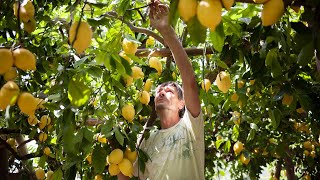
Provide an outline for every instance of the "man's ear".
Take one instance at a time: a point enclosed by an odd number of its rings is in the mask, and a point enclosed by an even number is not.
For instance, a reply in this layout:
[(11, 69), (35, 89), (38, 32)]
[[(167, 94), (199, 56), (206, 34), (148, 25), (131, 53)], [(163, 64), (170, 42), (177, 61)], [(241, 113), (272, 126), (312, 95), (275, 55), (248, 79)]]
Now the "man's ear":
[(184, 100), (180, 100), (179, 103), (179, 109), (183, 109), (183, 108), (185, 105), (185, 101)]

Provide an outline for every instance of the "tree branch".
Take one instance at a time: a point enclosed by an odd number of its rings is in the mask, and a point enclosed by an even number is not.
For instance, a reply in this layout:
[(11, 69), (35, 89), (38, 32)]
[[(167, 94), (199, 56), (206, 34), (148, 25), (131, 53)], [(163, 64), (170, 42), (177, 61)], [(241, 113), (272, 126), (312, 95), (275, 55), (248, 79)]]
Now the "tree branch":
[[(162, 48), (164, 49), (160, 49), (152, 50), (152, 51), (149, 49), (138, 49), (136, 53), (136, 56), (139, 57), (149, 57), (147, 56), (154, 57), (170, 57), (172, 56), (171, 52), (169, 48)], [(189, 57), (190, 56), (196, 56), (203, 55), (204, 51), (204, 49), (200, 48), (185, 48), (185, 50)], [(205, 50), (206, 54), (213, 54), (213, 52), (212, 48), (208, 47)]]
[(12, 129), (4, 128), (0, 128), (0, 134), (20, 134), (21, 132), (21, 130), (17, 129)]

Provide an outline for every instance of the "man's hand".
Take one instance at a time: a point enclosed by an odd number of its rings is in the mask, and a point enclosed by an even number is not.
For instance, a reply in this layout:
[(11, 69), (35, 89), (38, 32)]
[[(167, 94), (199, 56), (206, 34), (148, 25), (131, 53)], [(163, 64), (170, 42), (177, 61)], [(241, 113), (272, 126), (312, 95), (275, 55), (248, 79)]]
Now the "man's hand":
[(167, 5), (163, 4), (157, 0), (155, 0), (150, 6), (150, 12), (149, 17), (150, 15), (150, 23), (152, 27), (156, 28), (159, 32), (167, 29), (170, 28), (169, 17), (169, 9)]

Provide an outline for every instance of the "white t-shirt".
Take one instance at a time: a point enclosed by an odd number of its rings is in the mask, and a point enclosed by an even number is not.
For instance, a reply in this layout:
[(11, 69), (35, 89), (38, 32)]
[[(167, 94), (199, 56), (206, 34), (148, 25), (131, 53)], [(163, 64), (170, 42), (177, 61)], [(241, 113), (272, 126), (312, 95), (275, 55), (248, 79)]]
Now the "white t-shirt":
[[(201, 111), (198, 117), (194, 118), (186, 108), (184, 115), (176, 125), (167, 129), (157, 130), (151, 133), (149, 138), (143, 141), (140, 148), (149, 155), (150, 159), (146, 162), (145, 173), (139, 172), (139, 179), (162, 180), (204, 180), (204, 125), (202, 112)], [(135, 172), (134, 175), (138, 177), (138, 165), (136, 161), (134, 165)]]

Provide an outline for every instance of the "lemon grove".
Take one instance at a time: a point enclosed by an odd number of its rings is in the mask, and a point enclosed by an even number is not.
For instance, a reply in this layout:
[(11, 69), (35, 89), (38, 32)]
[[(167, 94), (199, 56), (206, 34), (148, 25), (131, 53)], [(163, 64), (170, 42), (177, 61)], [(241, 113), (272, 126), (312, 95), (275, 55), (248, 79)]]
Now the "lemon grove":
[[(133, 178), (133, 161), (139, 162), (139, 168), (143, 171), (149, 156), (138, 148), (141, 141), (138, 137), (148, 138), (147, 126), (155, 128), (158, 124), (154, 108), (154, 92), (157, 85), (168, 80), (181, 82), (178, 70), (166, 44), (156, 31), (151, 28), (148, 16), (148, 7), (152, 1), (109, 0), (79, 1), (12, 0), (0, 2), (0, 15), (0, 159), (15, 160), (1, 162), (1, 173), (9, 177), (18, 169), (20, 178), (32, 175), (40, 179), (73, 179), (78, 176), (87, 179), (116, 179), (119, 172)], [(213, 179), (224, 174), (223, 169), (228, 165), (231, 179), (259, 178), (264, 166), (272, 166), (268, 173), (273, 178), (315, 178), (319, 178), (319, 157), (320, 77), (319, 42), (320, 3), (315, 0), (303, 1), (295, 0), (178, 0), (176, 1), (163, 1), (171, 7), (169, 18), (183, 45), (195, 70), (205, 122), (205, 179)], [(21, 152), (26, 145), (28, 150), (27, 154)]]

